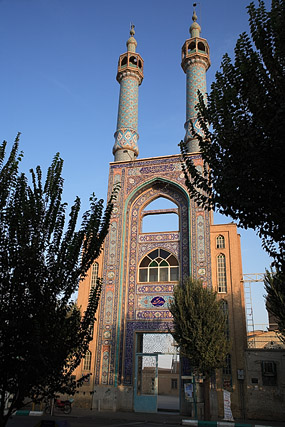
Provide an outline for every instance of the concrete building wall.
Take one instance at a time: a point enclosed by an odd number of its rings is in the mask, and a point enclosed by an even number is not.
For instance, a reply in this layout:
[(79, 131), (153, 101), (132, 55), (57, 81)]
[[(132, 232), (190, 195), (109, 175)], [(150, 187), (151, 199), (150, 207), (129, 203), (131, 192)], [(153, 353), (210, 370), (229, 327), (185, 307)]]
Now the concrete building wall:
[(248, 349), (245, 353), (246, 357), (246, 383), (247, 387), (246, 398), (246, 408), (247, 418), (251, 419), (276, 420), (285, 421), (285, 350)]

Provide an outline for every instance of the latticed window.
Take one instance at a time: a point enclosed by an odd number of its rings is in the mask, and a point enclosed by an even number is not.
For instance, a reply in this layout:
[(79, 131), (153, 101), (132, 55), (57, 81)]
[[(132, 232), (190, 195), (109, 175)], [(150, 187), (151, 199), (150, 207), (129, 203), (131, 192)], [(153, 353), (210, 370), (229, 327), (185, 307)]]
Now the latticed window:
[(219, 235), (216, 239), (216, 248), (222, 249), (225, 248), (225, 239), (223, 235)]
[(218, 287), (218, 291), (219, 293), (223, 293), (227, 292), (226, 272), (226, 264), (225, 255), (223, 254), (219, 254), (217, 258), (217, 273)]
[(98, 268), (99, 266), (97, 262), (96, 262), (92, 265), (91, 278), (91, 287), (95, 287), (96, 285), (97, 280), (98, 276)]
[(226, 357), (225, 366), (223, 368), (223, 374), (226, 375), (231, 375), (231, 355), (229, 354), (228, 353)]
[(87, 370), (90, 371), (91, 367), (91, 359), (92, 353), (88, 350), (86, 353), (84, 360), (83, 366), (83, 370)]
[(156, 249), (143, 258), (139, 266), (139, 282), (160, 282), (179, 281), (179, 266), (177, 258), (169, 252), (163, 249)]
[(228, 340), (229, 338), (229, 318), (228, 309), (228, 305), (227, 301), (223, 300), (221, 302), (223, 312), (225, 316), (226, 322), (226, 334)]

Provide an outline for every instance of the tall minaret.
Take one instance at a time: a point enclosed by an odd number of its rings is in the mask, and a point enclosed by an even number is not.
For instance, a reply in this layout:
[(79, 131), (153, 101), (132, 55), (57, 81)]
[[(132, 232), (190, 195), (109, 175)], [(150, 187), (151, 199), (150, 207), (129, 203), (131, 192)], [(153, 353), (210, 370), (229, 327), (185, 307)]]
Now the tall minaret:
[(118, 110), (117, 129), (114, 135), (115, 139), (115, 143), (113, 148), (114, 160), (117, 161), (128, 161), (136, 159), (139, 152), (137, 143), (139, 138), (138, 131), (138, 86), (142, 83), (143, 77), (143, 60), (136, 50), (137, 43), (134, 37), (134, 25), (131, 25), (130, 36), (127, 42), (127, 52), (119, 56), (117, 80), (120, 84), (119, 109)]
[(197, 92), (199, 89), (201, 93), (206, 94), (206, 72), (210, 65), (209, 47), (206, 39), (201, 38), (200, 35), (201, 28), (197, 22), (197, 16), (194, 8), (194, 10), (192, 18), (193, 22), (189, 30), (191, 37), (190, 39), (186, 40), (182, 48), (182, 61), (181, 65), (186, 75), (186, 121), (184, 127), (186, 131), (184, 141), (187, 146), (188, 153), (199, 152), (199, 141), (194, 138), (190, 122), (191, 120), (194, 125), (196, 132), (202, 134), (197, 117), (197, 111), (194, 109), (198, 102), (198, 96)]

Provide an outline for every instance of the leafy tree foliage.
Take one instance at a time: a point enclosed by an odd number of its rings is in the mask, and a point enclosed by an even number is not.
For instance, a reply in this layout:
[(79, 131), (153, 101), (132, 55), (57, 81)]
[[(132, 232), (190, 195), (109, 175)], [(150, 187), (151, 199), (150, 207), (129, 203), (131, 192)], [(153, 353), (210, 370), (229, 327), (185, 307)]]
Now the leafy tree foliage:
[[(1, 319), (0, 334), (0, 427), (5, 425), (12, 410), (21, 407), (25, 398), (40, 399), (44, 396), (52, 396), (56, 393), (74, 393), (76, 385), (72, 378), (72, 373), (87, 351), (101, 290), (101, 282), (90, 292), (89, 303), (86, 311), (83, 315), (71, 301), (71, 296), (77, 289), (79, 280), (84, 277), (93, 262), (98, 256), (107, 233), (115, 195), (118, 189), (115, 189), (104, 213), (103, 200), (97, 200), (93, 194), (90, 200), (90, 209), (84, 213), (80, 228), (76, 228), (80, 207), (80, 200), (77, 196), (71, 208), (67, 224), (65, 220), (67, 204), (62, 202), (63, 181), (62, 174), (63, 160), (56, 154), (48, 171), (43, 185), (41, 167), (31, 171), (31, 185), (24, 173), (18, 173), (19, 165), (22, 155), (19, 151), (19, 134), (7, 160), (5, 161), (6, 141), (0, 147), (0, 315)], [(11, 399), (11, 404), (8, 414), (4, 414), (7, 399)]]
[(201, 282), (190, 277), (174, 289), (174, 297), (173, 301), (170, 305), (169, 309), (173, 317), (173, 329), (171, 333), (178, 344), (180, 348), (180, 354), (188, 358), (192, 369), (196, 374), (203, 373), (209, 375), (213, 369), (224, 366), (226, 357), (230, 348), (230, 344), (227, 338), (225, 316), (220, 303), (216, 298), (216, 293), (209, 289), (204, 287)]
[(285, 0), (272, 0), (271, 10), (267, 11), (263, 1), (259, 1), (257, 8), (252, 1), (248, 8), (251, 38), (245, 33), (241, 34), (236, 44), (234, 63), (226, 53), (223, 58), (220, 71), (216, 73), (216, 80), (212, 83), (207, 105), (200, 92), (197, 109), (199, 122), (204, 134), (204, 138), (197, 134), (205, 167), (204, 174), (200, 174), (195, 168), (191, 158), (187, 157), (186, 148), (182, 146), (186, 183), (191, 195), (197, 203), (208, 209), (215, 209), (239, 222), (239, 226), (254, 228), (262, 239), (263, 246), (275, 260), (275, 264), (284, 267), (285, 233), (285, 223), (283, 219), (285, 212), (284, 187), (285, 175), (284, 161), (285, 119)]
[(267, 309), (273, 314), (275, 319), (277, 323), (278, 329), (280, 333), (280, 338), (285, 344), (285, 276), (284, 272), (280, 271), (270, 272), (266, 270), (264, 281), (265, 288), (267, 292), (266, 301)]

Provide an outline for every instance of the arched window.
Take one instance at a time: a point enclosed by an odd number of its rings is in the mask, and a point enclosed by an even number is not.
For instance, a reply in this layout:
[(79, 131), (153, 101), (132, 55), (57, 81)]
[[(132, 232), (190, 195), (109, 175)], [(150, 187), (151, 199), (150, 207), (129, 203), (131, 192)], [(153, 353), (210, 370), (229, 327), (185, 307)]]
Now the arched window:
[(228, 340), (229, 338), (229, 320), (228, 305), (227, 301), (223, 299), (221, 302), (222, 309), (226, 319), (226, 334)]
[(196, 51), (196, 44), (194, 41), (190, 43), (188, 47), (188, 54)]
[(83, 370), (85, 370), (90, 371), (91, 367), (91, 358), (92, 354), (88, 349), (87, 351), (84, 359), (83, 366)]
[(90, 325), (89, 329), (91, 337), (93, 338), (94, 330), (94, 322)]
[(223, 235), (219, 235), (216, 239), (216, 248), (222, 249), (225, 248), (225, 240)]
[(226, 264), (225, 255), (223, 254), (219, 254), (217, 258), (217, 274), (218, 288), (218, 292), (221, 293), (226, 293), (227, 291), (226, 271)]
[(92, 288), (96, 286), (98, 275), (98, 268), (99, 266), (97, 262), (96, 262), (92, 265), (91, 278), (91, 286)]
[(121, 66), (123, 66), (127, 65), (127, 56), (123, 57), (123, 58), (121, 62)]
[(205, 47), (204, 43), (200, 41), (199, 43), (198, 41), (198, 50), (204, 52), (205, 52)]
[(228, 353), (226, 357), (225, 366), (223, 368), (223, 374), (226, 375), (231, 375), (231, 355), (229, 354)]
[(160, 282), (179, 281), (179, 266), (177, 258), (169, 252), (163, 249), (156, 249), (143, 258), (139, 265), (139, 282)]
[(137, 58), (135, 56), (131, 56), (129, 59), (129, 63), (132, 67), (132, 65), (137, 66)]
[(161, 196), (151, 202), (146, 206), (142, 212), (142, 232), (145, 233), (158, 232), (179, 231), (179, 217), (178, 208), (176, 204), (170, 200)]

